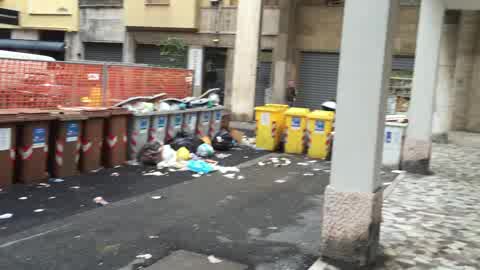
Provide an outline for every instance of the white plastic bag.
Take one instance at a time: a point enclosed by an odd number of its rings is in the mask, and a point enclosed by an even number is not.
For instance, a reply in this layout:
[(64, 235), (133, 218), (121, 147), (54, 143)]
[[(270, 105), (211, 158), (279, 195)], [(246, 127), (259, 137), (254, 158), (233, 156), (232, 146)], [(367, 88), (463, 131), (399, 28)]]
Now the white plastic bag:
[(173, 149), (172, 149), (170, 145), (165, 145), (164, 147), (163, 145), (162, 158), (162, 162), (161, 162), (157, 164), (157, 168), (160, 169), (167, 167), (171, 167), (176, 165), (177, 157), (176, 151)]

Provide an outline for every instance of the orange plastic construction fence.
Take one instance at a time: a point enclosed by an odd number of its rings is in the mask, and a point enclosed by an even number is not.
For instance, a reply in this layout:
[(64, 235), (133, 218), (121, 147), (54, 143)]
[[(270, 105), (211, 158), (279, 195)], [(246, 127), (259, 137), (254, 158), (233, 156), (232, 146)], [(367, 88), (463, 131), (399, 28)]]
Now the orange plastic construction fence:
[(131, 65), (92, 63), (75, 63), (21, 60), (0, 59), (0, 109), (19, 108), (47, 108), (87, 106), (91, 107), (110, 106), (120, 101), (133, 96), (148, 96), (160, 93), (165, 93), (170, 97), (182, 98), (192, 95), (192, 71), (184, 69), (172, 69), (135, 65)]

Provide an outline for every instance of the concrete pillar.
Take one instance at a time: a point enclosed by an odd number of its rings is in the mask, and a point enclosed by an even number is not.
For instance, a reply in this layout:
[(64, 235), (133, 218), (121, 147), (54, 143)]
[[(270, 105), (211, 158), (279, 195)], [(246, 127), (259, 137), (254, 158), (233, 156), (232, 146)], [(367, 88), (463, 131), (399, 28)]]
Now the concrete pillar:
[(234, 120), (245, 121), (253, 121), (254, 103), (257, 73), (257, 66), (260, 43), (261, 25), (263, 0), (257, 0), (255, 1), (239, 1), (237, 17), (237, 28), (235, 48), (233, 82), (232, 101), (232, 112)]
[(381, 219), (383, 198), (379, 183), (383, 146), (387, 92), (391, 70), (393, 37), (399, 6), (399, 0), (371, 0), (367, 6), (364, 1), (345, 1), (337, 100), (338, 104), (335, 141), (330, 185), (326, 188), (322, 234), (323, 250), (322, 255), (335, 259), (354, 262), (363, 265), (374, 262), (377, 251)]
[(201, 46), (191, 46), (189, 47), (188, 56), (188, 69), (190, 69), (194, 71), (193, 94), (195, 96), (200, 96), (202, 93), (203, 74), (204, 52), (204, 48)]
[(123, 45), (123, 62), (126, 63), (135, 63), (136, 58), (135, 54), (136, 50), (136, 41), (134, 37), (133, 33), (126, 31), (125, 33), (125, 37)]
[(445, 12), (445, 6), (443, 1), (433, 0), (423, 0), (421, 4), (417, 38), (417, 44), (413, 85), (409, 110), (409, 126), (407, 131), (407, 135), (404, 147), (404, 154), (403, 169), (413, 173), (428, 174), (431, 156), (432, 136), (432, 127), (435, 91), (437, 84), (440, 45)]
[(469, 99), (472, 88), (472, 74), (474, 63), (475, 46), (477, 43), (477, 34), (479, 29), (480, 17), (479, 13), (476, 11), (462, 11), (459, 24), (459, 28), (457, 42), (457, 53), (453, 92), (453, 104), (456, 104), (453, 108), (452, 123), (452, 130), (465, 130), (467, 125), (467, 118)]
[(11, 33), (11, 39), (28, 40), (39, 40), (40, 38), (40, 32), (37, 30), (18, 29), (14, 29)]
[(286, 102), (286, 92), (288, 80), (292, 79), (292, 73), (291, 75), (293, 57), (294, 56), (296, 36), (295, 32), (296, 22), (295, 18), (297, 1), (295, 0), (280, 0), (279, 5), (280, 11), (279, 34), (277, 35), (275, 48), (273, 52), (273, 88), (272, 103), (285, 104)]
[(432, 130), (433, 136), (433, 140), (439, 142), (446, 143), (448, 139), (448, 133), (451, 129), (452, 125), (452, 116), (455, 103), (453, 99), (454, 77), (456, 60), (458, 25), (456, 24), (445, 24), (443, 28), (443, 33), (441, 42), (440, 53), (438, 77), (438, 81), (436, 89), (435, 102), (433, 120), (433, 126)]
[(480, 79), (480, 34), (477, 34), (476, 43), (475, 49), (472, 57), (474, 58), (474, 65), (472, 75), (472, 82), (470, 90), (470, 93), (468, 93), (468, 99), (466, 121), (466, 131), (480, 133)]
[(227, 48), (227, 55), (225, 71), (225, 87), (224, 100), (224, 104), (227, 108), (229, 110), (233, 109), (232, 108), (232, 86), (233, 76), (234, 60), (235, 50), (231, 48)]
[(65, 34), (65, 45), (66, 43), (65, 60), (68, 61), (76, 61), (83, 60), (84, 58), (84, 45), (80, 37), (80, 33), (78, 32), (68, 32), (66, 33)]

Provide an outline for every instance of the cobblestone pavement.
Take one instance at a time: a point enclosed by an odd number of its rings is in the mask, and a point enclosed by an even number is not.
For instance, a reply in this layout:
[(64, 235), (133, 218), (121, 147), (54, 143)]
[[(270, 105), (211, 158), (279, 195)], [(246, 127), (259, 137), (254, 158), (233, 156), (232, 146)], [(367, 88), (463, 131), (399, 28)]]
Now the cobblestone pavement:
[(385, 201), (383, 215), (384, 219), (381, 235), (381, 242), (385, 256), (384, 264), (376, 269), (480, 269), (480, 148), (470, 148), (451, 145), (434, 145), (432, 164), (432, 170), (435, 175), (425, 177), (413, 175), (407, 175), (405, 179), (397, 185), (394, 191)]

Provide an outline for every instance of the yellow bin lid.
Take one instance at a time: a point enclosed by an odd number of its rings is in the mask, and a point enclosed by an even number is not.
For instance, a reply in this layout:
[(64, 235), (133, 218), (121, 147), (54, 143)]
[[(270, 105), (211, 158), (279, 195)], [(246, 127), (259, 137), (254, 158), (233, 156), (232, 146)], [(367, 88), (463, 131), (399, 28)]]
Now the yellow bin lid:
[(328, 120), (332, 121), (335, 117), (335, 113), (330, 111), (327, 111), (317, 110), (308, 114), (307, 118), (311, 119), (322, 120)]
[(300, 116), (302, 117), (307, 116), (310, 111), (309, 109), (303, 108), (291, 108), (287, 110), (285, 114), (289, 116)]
[(285, 111), (285, 109), (277, 107), (265, 106), (259, 106), (261, 107), (257, 107), (256, 106), (255, 111), (262, 112), (273, 112), (271, 113), (281, 112)]
[(283, 104), (267, 104), (264, 106), (271, 107), (275, 107), (280, 108), (284, 110), (288, 110), (289, 109), (289, 105)]

